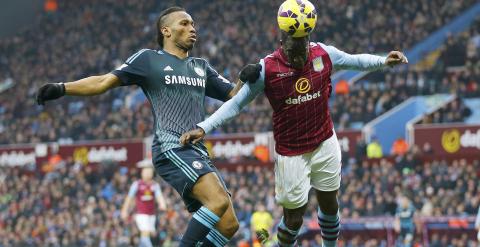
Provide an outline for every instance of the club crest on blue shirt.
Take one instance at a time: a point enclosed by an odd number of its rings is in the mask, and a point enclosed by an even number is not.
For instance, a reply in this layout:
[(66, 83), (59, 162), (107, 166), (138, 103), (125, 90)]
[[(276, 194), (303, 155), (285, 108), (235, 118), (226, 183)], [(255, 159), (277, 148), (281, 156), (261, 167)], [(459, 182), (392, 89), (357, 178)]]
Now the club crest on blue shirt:
[(198, 161), (194, 161), (192, 164), (192, 166), (196, 169), (202, 169), (203, 168), (203, 164), (202, 163)]
[(313, 65), (313, 67), (314, 71), (321, 72), (324, 68), (324, 66), (323, 61), (321, 57), (319, 57), (317, 58), (312, 61)]
[(198, 75), (202, 77), (205, 76), (205, 72), (202, 68), (196, 67), (195, 66), (194, 70)]

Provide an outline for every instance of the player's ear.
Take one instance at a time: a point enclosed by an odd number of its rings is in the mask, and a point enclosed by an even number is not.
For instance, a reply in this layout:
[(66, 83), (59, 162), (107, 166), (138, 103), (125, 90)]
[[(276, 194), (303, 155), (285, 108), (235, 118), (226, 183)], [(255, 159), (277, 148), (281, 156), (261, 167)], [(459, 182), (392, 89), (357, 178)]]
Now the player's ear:
[(165, 27), (161, 27), (161, 29), (160, 29), (163, 36), (166, 37), (170, 37), (171, 35), (171, 31), (169, 27), (163, 26)]

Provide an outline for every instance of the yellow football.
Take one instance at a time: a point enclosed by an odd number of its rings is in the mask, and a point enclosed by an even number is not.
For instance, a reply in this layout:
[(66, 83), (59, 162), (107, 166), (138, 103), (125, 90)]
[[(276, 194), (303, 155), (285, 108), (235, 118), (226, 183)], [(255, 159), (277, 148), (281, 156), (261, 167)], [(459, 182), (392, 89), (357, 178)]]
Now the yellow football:
[(307, 0), (287, 0), (280, 6), (277, 17), (278, 24), (280, 29), (286, 32), (294, 37), (304, 37), (308, 35), (315, 27), (317, 18), (317, 14), (315, 8), (313, 4)]

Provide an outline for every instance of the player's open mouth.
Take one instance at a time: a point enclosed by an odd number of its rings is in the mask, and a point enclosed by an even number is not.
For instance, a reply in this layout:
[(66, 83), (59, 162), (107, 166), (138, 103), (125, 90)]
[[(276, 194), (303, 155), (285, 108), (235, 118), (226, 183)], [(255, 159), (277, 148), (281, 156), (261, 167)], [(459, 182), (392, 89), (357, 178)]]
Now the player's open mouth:
[(194, 42), (196, 41), (196, 36), (190, 36), (189, 39)]

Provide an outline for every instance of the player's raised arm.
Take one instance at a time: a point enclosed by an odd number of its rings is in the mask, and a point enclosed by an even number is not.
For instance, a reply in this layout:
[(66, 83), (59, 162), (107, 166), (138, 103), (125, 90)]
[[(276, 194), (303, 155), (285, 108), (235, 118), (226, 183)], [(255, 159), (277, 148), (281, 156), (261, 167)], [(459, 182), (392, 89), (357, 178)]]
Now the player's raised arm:
[(394, 66), (400, 64), (407, 64), (408, 60), (404, 54), (399, 51), (392, 51), (385, 57), (369, 54), (349, 54), (336, 48), (332, 46), (327, 46), (320, 43), (320, 44), (328, 53), (334, 67), (338, 70), (342, 69), (365, 70), (375, 70), (383, 68), (386, 66)]
[(259, 94), (264, 90), (264, 70), (262, 65), (263, 61), (262, 59), (261, 64), (251, 64), (244, 67), (240, 73), (240, 79), (243, 81), (248, 81), (249, 83), (245, 84), (236, 95), (220, 107), (214, 114), (204, 121), (196, 125), (200, 128), (198, 128), (184, 133), (180, 138), (180, 142), (183, 146), (190, 142), (194, 144), (202, 140), (207, 133), (239, 114), (241, 109), (254, 99)]

